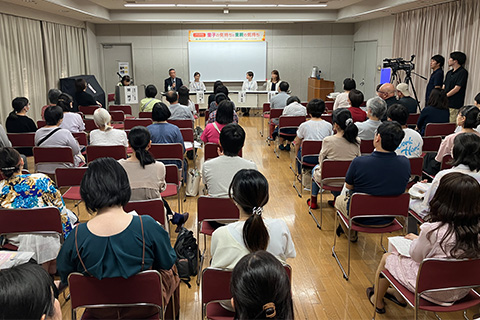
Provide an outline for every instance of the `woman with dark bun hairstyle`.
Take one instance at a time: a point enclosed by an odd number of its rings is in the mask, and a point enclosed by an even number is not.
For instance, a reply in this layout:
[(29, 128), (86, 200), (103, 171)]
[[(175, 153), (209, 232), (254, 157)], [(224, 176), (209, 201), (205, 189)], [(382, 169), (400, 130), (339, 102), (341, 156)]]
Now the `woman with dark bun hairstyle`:
[(291, 283), (287, 273), (280, 261), (271, 254), (265, 251), (256, 251), (245, 256), (239, 261), (233, 270), (230, 285), (232, 296), (232, 303), (236, 314), (235, 319), (241, 320), (252, 319), (294, 319), (293, 306), (291, 288)]

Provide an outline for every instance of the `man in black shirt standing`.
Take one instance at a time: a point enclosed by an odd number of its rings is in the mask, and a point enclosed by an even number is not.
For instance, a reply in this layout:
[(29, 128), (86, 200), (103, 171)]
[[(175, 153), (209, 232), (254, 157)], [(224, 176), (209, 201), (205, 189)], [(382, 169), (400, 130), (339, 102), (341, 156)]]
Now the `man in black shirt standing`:
[(435, 55), (431, 58), (430, 67), (433, 71), (430, 77), (429, 81), (427, 85), (426, 92), (425, 107), (427, 103), (430, 96), (431, 91), (435, 88), (442, 88), (443, 82), (444, 73), (443, 68), (445, 60), (446, 59), (442, 56), (437, 54), (438, 55)]
[(448, 102), (450, 111), (450, 122), (455, 123), (458, 112), (459, 109), (464, 106), (465, 95), (467, 82), (468, 78), (468, 73), (463, 66), (466, 61), (466, 55), (462, 52), (457, 51), (451, 53), (448, 61), (448, 65), (454, 69), (447, 72), (445, 79), (443, 88), (445, 91), (448, 98)]

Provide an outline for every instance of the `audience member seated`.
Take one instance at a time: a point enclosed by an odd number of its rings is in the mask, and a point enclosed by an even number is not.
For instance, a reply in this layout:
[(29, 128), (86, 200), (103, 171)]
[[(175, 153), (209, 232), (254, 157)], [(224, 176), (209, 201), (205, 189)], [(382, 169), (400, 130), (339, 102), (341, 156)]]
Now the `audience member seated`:
[(3, 126), (0, 123), (0, 146), (1, 148), (6, 147), (12, 147), (12, 145), (9, 139)]
[(398, 98), (398, 104), (404, 105), (407, 109), (409, 113), (417, 113), (418, 109), (418, 105), (417, 100), (411, 97), (410, 93), (408, 89), (408, 84), (404, 83), (401, 83), (396, 86)]
[[(37, 127), (34, 121), (26, 115), (30, 108), (30, 105), (28, 99), (24, 97), (16, 97), (12, 102), (12, 106), (14, 110), (9, 114), (6, 120), (6, 131), (9, 133), (27, 133), (36, 132)], [(32, 148), (17, 148), (18, 151), (26, 156), (33, 156)]]
[[(288, 98), (291, 96), (286, 93), (289, 89), (289, 83), (285, 81), (282, 81), (279, 86), (279, 93), (272, 97), (270, 101), (270, 108), (273, 109), (283, 109), (286, 107)], [(274, 139), (272, 136), (274, 128), (278, 125), (279, 120), (277, 119), (271, 119), (270, 122), (270, 126), (269, 137), (272, 141)]]
[(291, 288), (291, 282), (283, 265), (271, 254), (265, 251), (256, 251), (245, 256), (240, 260), (233, 270), (230, 286), (232, 294), (231, 302), (234, 307), (237, 319), (241, 320), (256, 319), (294, 319), (294, 315)]
[(167, 216), (171, 222), (177, 226), (177, 233), (189, 217), (189, 213), (181, 214), (172, 212), (166, 200), (161, 198), (161, 194), (166, 188), (165, 173), (165, 165), (161, 162), (156, 162), (152, 155), (148, 150), (151, 146), (150, 132), (145, 127), (137, 126), (130, 131), (128, 139), (130, 146), (134, 151), (129, 159), (120, 159), (119, 162), (127, 173), (131, 190), (130, 201), (156, 199), (162, 199), (166, 210)]
[(100, 145), (104, 146), (115, 145), (122, 145), (128, 148), (128, 144), (126, 132), (123, 130), (116, 129), (111, 126), (111, 115), (105, 108), (99, 108), (94, 112), (93, 117), (94, 121), (98, 129), (92, 130), (89, 135), (90, 141), (90, 145)]
[(178, 94), (179, 98), (178, 101), (180, 104), (181, 105), (187, 106), (193, 115), (197, 114), (196, 113), (195, 103), (194, 103), (188, 98), (190, 97), (189, 94), (190, 90), (185, 86), (181, 86), (178, 90)]
[(376, 129), (381, 125), (382, 121), (381, 119), (383, 118), (386, 112), (387, 105), (380, 97), (375, 97), (368, 100), (366, 105), (367, 107), (367, 115), (368, 119), (363, 122), (359, 122), (355, 123), (358, 129), (358, 137), (362, 140), (374, 140)]
[(139, 110), (142, 112), (151, 112), (153, 108), (153, 107), (157, 102), (161, 102), (161, 100), (155, 98), (158, 93), (157, 89), (152, 83), (145, 88), (145, 98), (144, 98), (140, 101), (140, 105)]
[(256, 170), (248, 169), (242, 169), (235, 174), (229, 189), (229, 195), (240, 210), (240, 221), (223, 226), (215, 230), (212, 236), (211, 245), (211, 252), (212, 256), (211, 267), (233, 269), (239, 260), (244, 256), (250, 253), (260, 250), (265, 250), (272, 254), (280, 260), (285, 262), (287, 258), (294, 258), (296, 253), (290, 232), (285, 222), (280, 219), (263, 219), (263, 207), (268, 202), (269, 196), (268, 182), (264, 176)]
[(430, 123), (449, 123), (449, 116), (448, 99), (443, 89), (434, 88), (431, 93), (426, 106), (422, 111), (417, 122), (417, 126), (416, 130), (423, 136), (425, 132), (426, 125)]
[[(388, 280), (379, 276), (382, 271), (388, 270), (393, 277), (411, 292), (415, 292), (418, 270), (423, 260), (427, 258), (462, 259), (476, 259), (480, 257), (480, 253), (478, 235), (480, 231), (480, 184), (473, 178), (458, 172), (448, 174), (442, 177), (438, 189), (430, 203), (431, 210), (427, 221), (421, 225), (420, 235), (409, 234), (404, 237), (413, 241), (410, 246), (410, 257), (406, 257), (394, 252), (384, 254), (378, 267), (376, 275), (376, 288), (377, 292), (376, 313), (385, 313), (385, 306), (384, 297), (401, 306), (407, 306), (406, 302), (396, 290), (390, 289)], [(450, 306), (467, 295), (471, 289), (455, 289), (446, 291), (430, 292), (422, 294), (422, 298), (439, 305)], [(374, 288), (370, 286), (367, 290), (367, 297), (373, 305), (374, 299)]]
[(77, 112), (78, 110), (78, 106), (95, 106), (97, 105), (101, 107), (102, 106), (100, 102), (96, 101), (92, 95), (90, 93), (86, 92), (87, 87), (87, 83), (85, 79), (81, 78), (80, 79), (76, 79), (75, 83), (76, 91), (74, 98), (74, 111)]
[(209, 116), (206, 125), (212, 123), (216, 122), (216, 116), (218, 109), (219, 105), (224, 101), (226, 101), (232, 104), (233, 108), (233, 121), (234, 123), (238, 123), (238, 116), (235, 110), (235, 105), (231, 100), (227, 99), (227, 98), (224, 93), (218, 93), (215, 98), (214, 104), (215, 106), (210, 108), (209, 111)]
[(213, 113), (218, 107), (219, 103), (225, 99), (230, 101), (228, 88), (222, 84), (217, 87), (216, 90), (213, 101), (209, 104), (209, 113)]
[(234, 105), (231, 101), (225, 100), (220, 103), (220, 104), (215, 112), (215, 121), (212, 123), (208, 123), (205, 128), (201, 136), (201, 140), (205, 143), (214, 143), (218, 144), (219, 142), (220, 133), (225, 126), (230, 123), (234, 122)]
[(81, 132), (85, 130), (85, 125), (83, 120), (80, 114), (71, 112), (73, 107), (73, 101), (71, 96), (63, 92), (58, 98), (57, 105), (62, 108), (63, 112), (63, 119), (60, 125), (60, 128), (66, 129), (72, 133), (76, 133)]
[(209, 95), (208, 100), (208, 106), (210, 107), (212, 102), (216, 101), (215, 100), (215, 97), (218, 92), (218, 88), (219, 86), (223, 86), (223, 82), (219, 80), (216, 80), (213, 86), (213, 93)]
[[(54, 182), (47, 176), (41, 173), (29, 174), (22, 174), (23, 165), (24, 163), (18, 152), (12, 148), (2, 148), (0, 151), (0, 165), (1, 171), (5, 179), (0, 181), (0, 207), (10, 209), (17, 209), (22, 208), (27, 209), (52, 206), (57, 207), (60, 211), (64, 235), (67, 237), (72, 229), (71, 221), (76, 222), (76, 218), (73, 213), (66, 209), (61, 195), (60, 191), (56, 189)], [(33, 259), (43, 266), (50, 274), (56, 274), (56, 269), (55, 260), (61, 245), (59, 236), (55, 234), (33, 235), (35, 234), (6, 235), (7, 242), (18, 247), (18, 251), (35, 252)]]
[(450, 155), (454, 144), (454, 140), (456, 136), (462, 133), (473, 133), (480, 136), (480, 133), (474, 130), (480, 123), (480, 111), (477, 107), (473, 106), (463, 106), (459, 111), (456, 119), (457, 125), (461, 127), (462, 129), (447, 136), (443, 140), (436, 155), (433, 153), (428, 153), (424, 158), (424, 171), (433, 176), (439, 172), (442, 160), (445, 155)]
[(407, 127), (407, 122), (409, 115), (407, 107), (401, 104), (394, 104), (388, 108), (387, 113), (387, 120), (391, 121), (395, 121), (399, 123), (402, 127), (405, 135), (402, 141), (396, 150), (397, 155), (403, 155), (408, 158), (417, 157), (421, 157), (422, 154), (423, 140), (420, 134), (416, 131)]
[[(171, 115), (170, 109), (163, 103), (155, 103), (152, 113), (153, 124), (148, 126), (147, 129), (150, 131), (152, 143), (158, 144), (163, 143), (178, 143), (182, 144), (184, 151), (185, 147), (183, 138), (179, 128), (175, 125), (171, 124), (167, 122)], [(175, 164), (179, 168), (181, 168), (182, 164), (180, 161), (174, 160), (164, 160), (163, 163), (166, 164)], [(183, 178), (186, 179), (187, 167), (187, 162), (184, 158), (183, 167)]]
[[(290, 96), (287, 100), (286, 105), (282, 112), (282, 116), (307, 116), (307, 109), (300, 103), (300, 99), (296, 96)], [(291, 139), (291, 137), (280, 135), (279, 138), (279, 150), (285, 150), (290, 151), (290, 142), (285, 147), (284, 143), (286, 138)], [(286, 128), (281, 132), (288, 134), (295, 134), (298, 129), (292, 128)], [(279, 129), (278, 124), (277, 126), (272, 134), (274, 140), (278, 135)], [(313, 99), (311, 100), (318, 100), (324, 102), (320, 99)], [(317, 101), (316, 103), (321, 103)]]
[[(459, 172), (471, 176), (480, 182), (480, 138), (478, 135), (471, 133), (465, 133), (455, 136), (452, 152), (453, 161), (452, 168), (439, 171), (435, 176), (432, 182), (428, 187), (423, 196), (423, 200), (417, 199), (411, 199), (410, 204), (410, 209), (414, 210), (417, 214), (423, 218), (427, 216), (430, 210), (429, 203), (435, 194), (442, 177), (451, 172)], [(418, 182), (418, 184), (424, 184), (427, 182), (423, 181), (422, 182)]]
[[(71, 132), (66, 129), (63, 129), (59, 127), (63, 119), (63, 111), (61, 107), (57, 106), (50, 106), (45, 111), (45, 116), (46, 126), (43, 127), (37, 130), (35, 136), (35, 145), (39, 147), (59, 147), (66, 146), (71, 148), (74, 156), (74, 166), (78, 167), (85, 162), (83, 156), (82, 156), (80, 147), (77, 141), (73, 136)], [(56, 164), (40, 164), (36, 167), (38, 171), (46, 172), (50, 174), (55, 174), (55, 169), (59, 166)], [(64, 164), (64, 166), (71, 166), (68, 164)]]
[(228, 124), (221, 130), (219, 143), (223, 151), (218, 157), (206, 161), (203, 166), (203, 180), (210, 196), (219, 197), (228, 197), (228, 190), (234, 176), (240, 169), (257, 169), (256, 164), (237, 155), (244, 145), (245, 139), (245, 132), (241, 126), (237, 124)]
[[(307, 105), (306, 109), (311, 118), (311, 119), (301, 124), (300, 125), (297, 131), (297, 135), (294, 141), (295, 149), (295, 153), (299, 160), (301, 157), (301, 145), (303, 140), (308, 140), (323, 141), (327, 137), (333, 135), (332, 124), (322, 119), (321, 116), (325, 111), (325, 104), (323, 100), (319, 99), (312, 99)], [(316, 164), (318, 157), (306, 157), (304, 161), (309, 163)], [(297, 172), (300, 173), (302, 169), (300, 162), (297, 161)], [(285, 111), (290, 105), (283, 110)], [(294, 98), (292, 97), (288, 99)]]
[(333, 110), (335, 110), (338, 108), (346, 108), (350, 107), (350, 104), (348, 100), (349, 92), (354, 89), (356, 89), (356, 83), (354, 79), (352, 78), (347, 78), (343, 80), (343, 88), (344, 92), (340, 93), (335, 99), (334, 105), (333, 106)]
[(352, 116), (353, 121), (356, 122), (363, 122), (367, 120), (367, 113), (363, 110), (361, 108), (362, 103), (363, 105), (364, 100), (364, 96), (362, 92), (358, 90), (354, 89), (353, 89), (348, 93), (349, 110)]
[(58, 98), (62, 93), (59, 89), (53, 88), (55, 89), (50, 89), (48, 92), (48, 96), (49, 104), (42, 107), (41, 112), (41, 116), (43, 120), (45, 120), (44, 115), (45, 109), (50, 106), (55, 105), (57, 105), (58, 99)]
[(168, 91), (166, 95), (166, 99), (170, 104), (169, 108), (171, 113), (169, 120), (183, 120), (188, 119), (192, 120), (193, 123), (194, 119), (193, 115), (188, 107), (183, 105), (179, 104), (178, 99), (178, 94), (176, 91), (170, 90), (172, 91)]
[(386, 106), (387, 108), (392, 105), (398, 102), (397, 98), (395, 94), (396, 91), (394, 86), (390, 83), (386, 83), (382, 85), (381, 85), (380, 89), (377, 91), (377, 95), (381, 98), (386, 102)]
[[(474, 100), (474, 104), (473, 105), (480, 109), (480, 93), (479, 93), (475, 96)], [(455, 130), (455, 132), (458, 132), (462, 130), (463, 129), (459, 126), (457, 126)], [(478, 132), (480, 132), (480, 125), (475, 128), (475, 130)]]
[[(58, 268), (62, 283), (66, 284), (68, 275), (73, 272), (80, 272), (98, 279), (119, 277), (128, 278), (144, 270), (153, 269), (161, 271), (172, 269), (176, 260), (176, 255), (171, 245), (169, 235), (154, 219), (147, 215), (139, 216), (126, 213), (123, 209), (130, 199), (131, 191), (127, 174), (121, 165), (112, 158), (99, 158), (90, 163), (81, 184), (80, 190), (81, 196), (89, 213), (97, 213), (86, 223), (82, 223), (75, 228), (75, 233), (65, 241), (58, 256)], [(91, 310), (96, 318), (109, 319), (116, 318), (138, 318), (155, 313), (157, 309), (137, 307), (133, 308), (110, 308), (106, 310)], [(178, 277), (169, 277), (177, 280), (175, 284), (167, 284), (166, 288), (175, 289), (178, 285), (179, 281)], [(167, 293), (165, 301), (169, 301), (172, 293), (171, 291)], [(168, 277), (162, 277), (162, 283)]]
[[(358, 128), (355, 126), (351, 117), (350, 109), (343, 108), (339, 108), (334, 110), (332, 119), (334, 131), (337, 132), (332, 136), (328, 136), (323, 139), (322, 146), (318, 159), (319, 164), (314, 167), (312, 171), (312, 177), (314, 180), (312, 183), (311, 199), (307, 200), (307, 204), (313, 209), (318, 209), (317, 198), (320, 188), (317, 183), (320, 183), (321, 179), (321, 165), (324, 159), (343, 161), (349, 161), (361, 155), (360, 148), (360, 139), (358, 139)], [(335, 199), (340, 193), (333, 192)], [(328, 202), (332, 207), (334, 204), (334, 200)]]
[[(337, 198), (335, 202), (335, 207), (344, 214), (348, 216), (349, 204), (349, 195), (356, 193), (363, 193), (376, 196), (395, 196), (404, 193), (408, 182), (410, 178), (410, 164), (408, 159), (403, 156), (398, 156), (395, 152), (403, 139), (405, 134), (400, 124), (393, 122), (384, 122), (378, 128), (373, 141), (375, 151), (370, 155), (358, 157), (353, 160), (346, 174), (344, 190)], [(392, 224), (393, 218), (374, 218), (358, 218), (353, 222), (359, 225), (365, 225), (371, 227), (382, 227)], [(337, 229), (337, 235), (343, 233), (341, 224)], [(357, 237), (356, 232), (351, 240), (356, 241)]]
[(62, 320), (62, 313), (60, 304), (54, 293), (57, 290), (50, 275), (39, 266), (33, 263), (27, 263), (0, 271), (0, 319), (23, 319)]

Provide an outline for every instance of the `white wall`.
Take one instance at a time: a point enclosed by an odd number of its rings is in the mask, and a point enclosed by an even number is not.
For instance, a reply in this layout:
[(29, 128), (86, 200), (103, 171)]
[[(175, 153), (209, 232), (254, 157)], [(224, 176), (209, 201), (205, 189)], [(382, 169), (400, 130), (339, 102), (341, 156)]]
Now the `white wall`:
[[(345, 77), (351, 76), (353, 68), (353, 52), (354, 24), (349, 24), (294, 23), (296, 24), (262, 24), (254, 25), (250, 24), (238, 25), (194, 25), (150, 24), (96, 25), (94, 31), (96, 36), (99, 71), (90, 70), (103, 82), (102, 71), (101, 44), (131, 43), (133, 52), (133, 70), (136, 84), (155, 84), (159, 89), (163, 87), (163, 80), (168, 77), (168, 69), (174, 67), (177, 71), (177, 75), (185, 81), (190, 78), (188, 74), (188, 57), (187, 53), (188, 31), (194, 29), (241, 29), (258, 29), (266, 31), (267, 51), (267, 73), (273, 69), (278, 69), (282, 80), (286, 80), (290, 83), (293, 94), (297, 95), (303, 100), (307, 100), (307, 79), (311, 73), (312, 66), (317, 65), (322, 71), (322, 78), (335, 81), (337, 90), (341, 90), (342, 82)], [(232, 84), (228, 86), (233, 90), (238, 89), (238, 84)]]

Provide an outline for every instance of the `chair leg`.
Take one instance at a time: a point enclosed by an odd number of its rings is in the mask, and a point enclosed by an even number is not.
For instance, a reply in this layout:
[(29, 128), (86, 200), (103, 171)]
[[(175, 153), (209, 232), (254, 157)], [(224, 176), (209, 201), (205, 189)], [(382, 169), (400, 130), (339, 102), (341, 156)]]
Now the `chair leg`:
[[(309, 207), (308, 211), (310, 215), (311, 215), (315, 222), (318, 228), (321, 230), (322, 223), (323, 223), (322, 206), (321, 197), (320, 202), (320, 223), (319, 223), (310, 206)], [(313, 180), (312, 181), (313, 183)]]
[[(349, 242), (350, 236), (350, 228), (348, 234), (349, 235), (348, 242), (348, 268), (348, 274), (346, 273), (344, 268), (340, 261), (338, 256), (335, 250), (337, 235), (336, 237), (335, 227), (334, 229), (334, 244), (332, 248), (332, 255), (336, 260), (343, 274), (343, 276), (347, 281), (349, 280), (350, 264), (350, 240)], [(335, 218), (335, 222), (334, 226), (338, 225), (338, 215), (339, 213), (337, 211)]]
[(263, 137), (264, 127), (264, 123), (265, 119), (263, 114), (261, 114), (261, 129), (259, 133), (260, 133), (261, 137)]
[[(197, 260), (198, 267), (197, 280), (197, 285), (200, 285), (200, 281), (202, 276), (202, 270), (204, 258), (206, 251), (206, 235), (204, 235), (204, 246), (203, 251), (200, 251), (199, 249)], [(199, 239), (199, 231), (201, 227), (201, 222), (197, 227), (197, 239)]]
[(274, 143), (274, 152), (277, 158), (279, 158), (278, 148), (279, 146), (278, 138), (279, 137), (275, 138)]
[(383, 244), (383, 232), (381, 235), (381, 239), (380, 243), (382, 250), (383, 248), (384, 253), (388, 252), (387, 251), (385, 248)]

